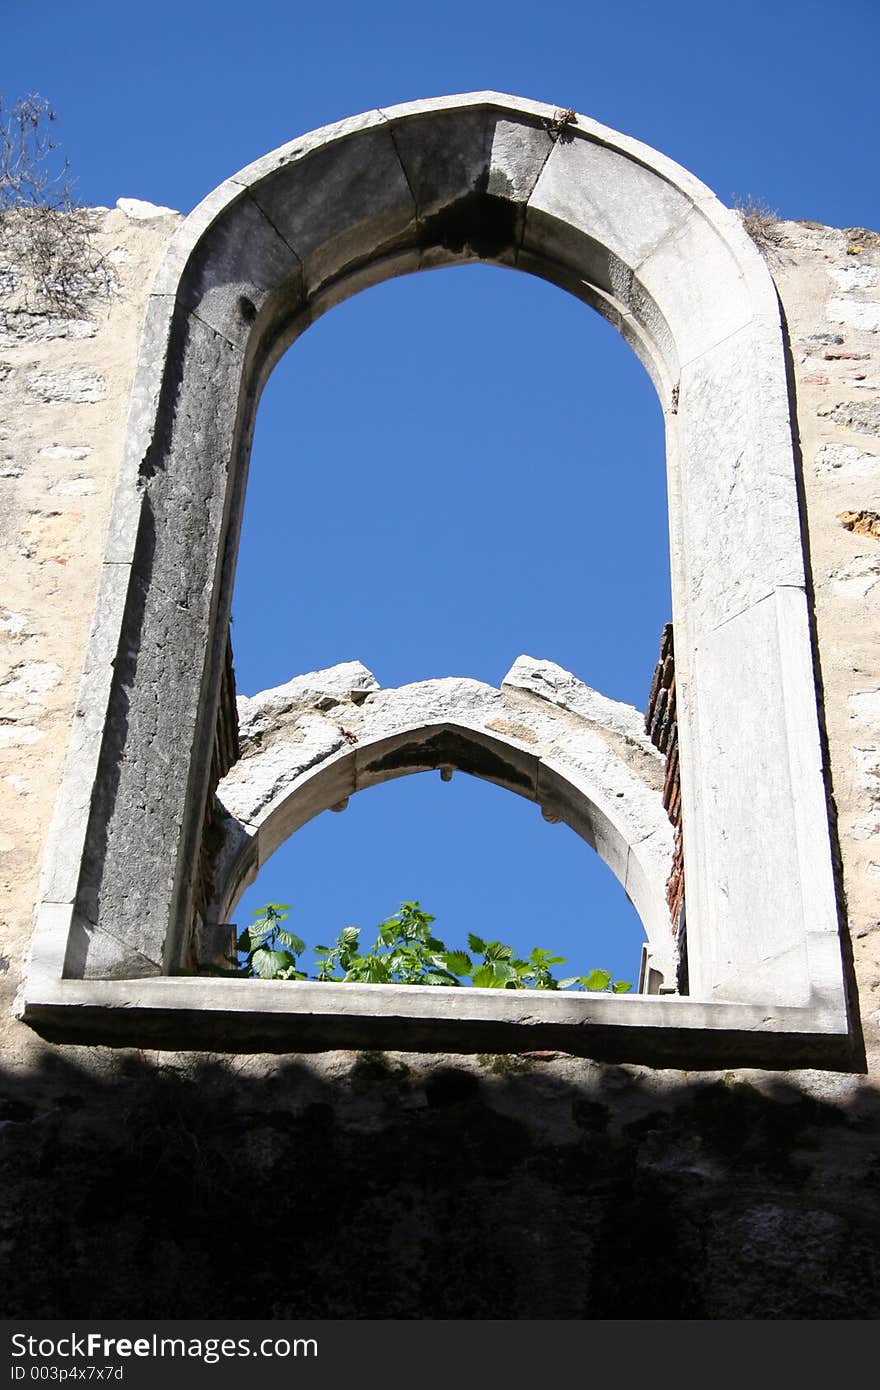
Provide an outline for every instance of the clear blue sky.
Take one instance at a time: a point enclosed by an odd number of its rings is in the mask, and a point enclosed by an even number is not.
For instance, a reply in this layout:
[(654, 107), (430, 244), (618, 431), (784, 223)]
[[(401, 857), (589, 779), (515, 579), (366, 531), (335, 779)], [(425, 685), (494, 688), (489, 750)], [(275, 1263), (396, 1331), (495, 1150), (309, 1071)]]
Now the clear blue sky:
[[(607, 324), (548, 284), (498, 269), (462, 268), (398, 280), (358, 296), (327, 315), (289, 352), (270, 382), (260, 408), (234, 607), (238, 687), (248, 693), (339, 660), (361, 659), (386, 686), (448, 673), (497, 682), (520, 651), (557, 661), (607, 694), (643, 706), (669, 601), (661, 412), (641, 366)], [(880, 9), (875, 0), (768, 0), (568, 5), (350, 3), (152, 3), (147, 7), (1, 0), (0, 90), (8, 97), (35, 91), (52, 99), (83, 202), (112, 206), (118, 196), (135, 196), (188, 211), (225, 176), (297, 134), (358, 111), (420, 97), (491, 88), (569, 106), (657, 147), (703, 178), (725, 202), (754, 194), (787, 217), (880, 228), (877, 158)], [(346, 814), (319, 816), (274, 857), (236, 915), (272, 898), (295, 904), (291, 924), (313, 943), (350, 921), (369, 929), (407, 897), (421, 898), (453, 945), (469, 930), (562, 949), (577, 970), (599, 964), (634, 979), (641, 929), (615, 880), (566, 826), (549, 827), (528, 802), (460, 775), (447, 785), (425, 773), (356, 796)]]

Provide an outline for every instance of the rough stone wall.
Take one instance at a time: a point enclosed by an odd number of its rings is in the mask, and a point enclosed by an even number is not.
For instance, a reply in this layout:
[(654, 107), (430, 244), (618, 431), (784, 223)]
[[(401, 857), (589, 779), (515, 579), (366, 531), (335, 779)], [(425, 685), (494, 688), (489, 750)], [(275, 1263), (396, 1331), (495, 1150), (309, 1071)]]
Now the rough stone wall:
[(0, 363), (0, 484), (4, 584), (0, 617), (0, 734), (3, 876), (0, 886), (0, 1236), (8, 1316), (249, 1315), (355, 1317), (563, 1317), (844, 1318), (876, 1316), (880, 1225), (880, 924), (877, 919), (880, 812), (880, 541), (869, 525), (839, 518), (880, 511), (880, 237), (786, 222), (766, 252), (784, 304), (791, 338), (831, 783), (837, 814), (855, 1012), (866, 1042), (862, 1073), (735, 1071), (700, 1073), (601, 1064), (554, 1054), (476, 1058), (422, 1054), (212, 1055), (50, 1045), (12, 1017), (12, 1002), (28, 946), (40, 855), (61, 770), (92, 607), (146, 289), (176, 216), (142, 220), (118, 209), (96, 216), (95, 237), (113, 267), (116, 290), (71, 323), (52, 316), (16, 317), (16, 292), (5, 275)]
[(768, 259), (783, 302), (791, 340), (803, 463), (803, 481), (815, 602), (815, 618), (834, 799), (836, 803), (847, 910), (864, 1025), (874, 1051), (880, 1017), (880, 930), (878, 926), (878, 889), (880, 885), (880, 729), (880, 540), (870, 530), (848, 524), (846, 514), (880, 511), (880, 235), (863, 229), (837, 230), (814, 224), (784, 223), (779, 242), (768, 247)]
[(0, 543), (3, 579), (0, 597), (0, 779), (4, 811), (0, 840), (4, 868), (0, 892), (0, 966), (5, 959), (17, 974), (26, 945), (42, 850), (64, 762), (76, 695), (93, 613), (113, 489), (120, 456), (130, 387), (150, 280), (180, 215), (123, 199), (115, 210), (94, 210), (92, 242), (107, 274), (96, 277), (97, 293), (89, 294), (70, 317), (54, 306), (37, 312), (20, 267), (0, 266)]

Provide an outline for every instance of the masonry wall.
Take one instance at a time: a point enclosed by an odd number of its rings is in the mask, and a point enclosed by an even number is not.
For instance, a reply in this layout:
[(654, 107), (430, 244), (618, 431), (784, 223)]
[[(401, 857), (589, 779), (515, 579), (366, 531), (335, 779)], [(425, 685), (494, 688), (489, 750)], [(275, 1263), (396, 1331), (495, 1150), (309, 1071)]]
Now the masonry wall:
[(782, 297), (791, 341), (819, 662), (854, 1014), (865, 1052), (856, 1072), (687, 1072), (602, 1064), (554, 1053), (491, 1057), (388, 1053), (238, 1054), (174, 1053), (49, 1044), (15, 1019), (11, 1008), (28, 948), (41, 852), (63, 764), (94, 595), (149, 279), (178, 220), (178, 215), (125, 203), (94, 215), (93, 241), (112, 273), (111, 292), (92, 295), (76, 317), (22, 310), (26, 285), (13, 267), (0, 267), (0, 533), (4, 574), (0, 613), (0, 786), (2, 790), (0, 913), (0, 1236), (8, 1316), (181, 1316), (189, 1314), (355, 1317), (708, 1317), (842, 1318), (876, 1316), (880, 1225), (880, 921), (880, 624), (880, 236), (784, 222), (764, 250)]

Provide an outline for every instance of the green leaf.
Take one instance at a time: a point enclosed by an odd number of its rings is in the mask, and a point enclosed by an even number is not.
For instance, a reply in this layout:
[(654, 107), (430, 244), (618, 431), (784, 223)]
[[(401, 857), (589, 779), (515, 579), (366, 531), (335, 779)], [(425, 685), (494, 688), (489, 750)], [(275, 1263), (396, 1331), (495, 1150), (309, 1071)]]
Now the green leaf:
[(344, 945), (350, 947), (356, 947), (359, 941), (360, 933), (360, 928), (352, 926), (348, 926), (342, 929), (339, 938)]
[(279, 929), (277, 933), (277, 940), (282, 946), (286, 947), (296, 956), (302, 954), (305, 950), (305, 942), (297, 936), (283, 929)]
[(289, 953), (260, 948), (253, 953), (252, 966), (258, 977), (264, 979), (272, 979), (276, 977), (280, 969), (295, 963)]
[(579, 977), (568, 977), (559, 981), (558, 986), (559, 989), (565, 989), (571, 987), (571, 986), (580, 982)]
[(504, 981), (498, 981), (492, 968), (491, 964), (486, 963), (479, 966), (473, 973), (472, 979), (474, 987), (483, 988), (488, 988), (496, 987)]
[(509, 960), (513, 954), (512, 948), (498, 941), (492, 941), (485, 945), (485, 955), (487, 960)]
[(586, 990), (593, 992), (603, 991), (607, 989), (611, 983), (612, 977), (610, 972), (598, 969), (594, 969), (587, 977), (580, 977), (580, 981), (584, 986)]
[(552, 955), (549, 951), (535, 947), (529, 955), (529, 960), (532, 964), (541, 968), (547, 968), (553, 965), (565, 963), (565, 958)]
[(476, 953), (481, 954), (485, 953), (486, 947), (486, 943), (479, 937), (474, 934), (468, 934), (468, 944), (471, 950)]
[(398, 916), (417, 918), (428, 924), (436, 919), (433, 916), (423, 911), (418, 901), (406, 901), (401, 906)]
[(616, 981), (613, 986), (613, 993), (618, 994), (622, 994), (630, 991), (632, 988), (631, 982), (621, 981)]
[(365, 965), (365, 974), (364, 978), (371, 983), (385, 983), (390, 982), (388, 968), (386, 962), (378, 958), (367, 958)]
[(272, 928), (263, 928), (253, 925), (243, 932), (238, 945), (238, 949), (251, 954), (263, 944), (272, 934)]
[(448, 969), (455, 974), (460, 975), (469, 975), (473, 968), (470, 956), (466, 953), (462, 951), (453, 951), (445, 953), (443, 960)]
[(472, 977), (474, 986), (490, 988), (503, 988), (512, 983), (518, 983), (518, 978), (516, 972), (504, 962), (496, 961), (488, 961), (477, 968)]
[(290, 910), (290, 904), (285, 904), (267, 903), (254, 913), (255, 920), (261, 918), (269, 920), (284, 918)]

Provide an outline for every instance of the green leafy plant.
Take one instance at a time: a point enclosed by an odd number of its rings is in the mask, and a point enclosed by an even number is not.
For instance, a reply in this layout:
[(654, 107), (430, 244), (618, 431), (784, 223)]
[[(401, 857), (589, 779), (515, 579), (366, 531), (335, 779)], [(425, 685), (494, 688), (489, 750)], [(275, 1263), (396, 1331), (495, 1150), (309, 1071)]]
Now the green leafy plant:
[(342, 969), (342, 980), (372, 983), (400, 983), (449, 986), (461, 983), (449, 961), (456, 953), (450, 953), (444, 943), (431, 933), (432, 916), (422, 910), (418, 902), (404, 902), (399, 911), (379, 926), (377, 939), (367, 953), (359, 953), (360, 931), (357, 927), (345, 927), (332, 947), (320, 945), (314, 949), (319, 965), (318, 980), (337, 980), (336, 969)]
[[(476, 934), (468, 934), (468, 945), (476, 960), (465, 950), (452, 950), (432, 932), (433, 916), (422, 909), (419, 901), (406, 901), (394, 915), (379, 925), (377, 937), (369, 950), (362, 950), (360, 928), (345, 926), (331, 945), (317, 945), (313, 950), (318, 963), (317, 982), (399, 983), (449, 987), (460, 986), (466, 981), (479, 988), (562, 990), (576, 987), (591, 992), (628, 993), (631, 983), (614, 980), (610, 972), (596, 968), (587, 974), (558, 979), (552, 974), (553, 967), (565, 964), (566, 959), (536, 946), (525, 960), (516, 956), (511, 946), (496, 940), (486, 942)], [(281, 925), (289, 913), (289, 905), (270, 903), (256, 911), (254, 922), (239, 935), (237, 945), (244, 958), (235, 973), (246, 977), (279, 980), (302, 980), (309, 977), (297, 965), (297, 958), (305, 949), (305, 942)]]
[(610, 972), (595, 969), (585, 976), (571, 976), (557, 981), (550, 967), (566, 964), (566, 959), (536, 946), (525, 960), (515, 956), (511, 947), (497, 941), (486, 942), (470, 933), (468, 943), (472, 951), (483, 956), (483, 961), (474, 967), (465, 953), (456, 953), (468, 963), (459, 973), (470, 977), (474, 986), (494, 988), (530, 988), (546, 990), (561, 990), (577, 986), (591, 992), (625, 993), (631, 989), (630, 982), (614, 981)]
[(245, 954), (240, 973), (246, 976), (264, 979), (286, 980), (307, 979), (306, 973), (297, 969), (297, 958), (305, 949), (304, 941), (280, 925), (288, 917), (289, 905), (268, 903), (256, 911), (254, 922), (240, 934), (237, 944), (239, 952)]

